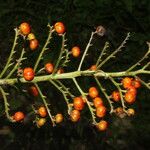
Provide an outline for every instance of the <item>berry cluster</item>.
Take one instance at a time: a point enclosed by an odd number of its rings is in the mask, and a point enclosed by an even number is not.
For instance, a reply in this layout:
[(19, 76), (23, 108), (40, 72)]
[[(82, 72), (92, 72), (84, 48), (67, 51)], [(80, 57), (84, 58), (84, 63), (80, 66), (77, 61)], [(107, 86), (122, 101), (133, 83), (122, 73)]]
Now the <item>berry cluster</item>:
[[(71, 72), (65, 72), (63, 67), (67, 67), (71, 55), (75, 58), (80, 58), (81, 52), (80, 46), (74, 45), (69, 51), (66, 47), (66, 42), (67, 40), (65, 36), (66, 32), (66, 26), (61, 22), (56, 22), (53, 26), (47, 25), (50, 29), (49, 32), (48, 37), (35, 63), (34, 67), (23, 67), (21, 62), (25, 59), (23, 55), (24, 55), (25, 51), (23, 47), (20, 57), (8, 75), (6, 75), (6, 72), (9, 67), (14, 64), (12, 61), (13, 54), (15, 54), (15, 45), (17, 45), (17, 39), (19, 35), (29, 42), (29, 46), (32, 51), (36, 53), (36, 50), (39, 46), (39, 42), (33, 32), (29, 23), (25, 22), (20, 24), (19, 29), (16, 29), (16, 34), (12, 50), (10, 56), (6, 65), (0, 74), (0, 91), (2, 94), (4, 100), (5, 112), (8, 119), (13, 122), (23, 122), (26, 116), (22, 111), (16, 111), (13, 116), (9, 114), (9, 104), (7, 100), (7, 95), (10, 93), (6, 93), (3, 88), (3, 85), (12, 85), (19, 82), (22, 83), (28, 83), (29, 87), (26, 92), (31, 95), (36, 99), (42, 99), (43, 104), (36, 106), (36, 104), (32, 104), (32, 113), (35, 117), (34, 122), (38, 128), (46, 124), (47, 118), (48, 116), (51, 121), (53, 126), (60, 123), (64, 121), (64, 115), (61, 113), (54, 113), (57, 114), (53, 116), (49, 107), (49, 102), (47, 102), (47, 97), (43, 93), (38, 83), (38, 82), (47, 81), (60, 91), (63, 96), (67, 106), (69, 118), (72, 122), (78, 122), (81, 117), (81, 112), (85, 109), (83, 108), (88, 108), (92, 118), (92, 122), (96, 128), (100, 131), (105, 131), (108, 127), (108, 122), (106, 118), (108, 113), (112, 114), (112, 113), (122, 118), (125, 116), (132, 116), (135, 114), (135, 110), (129, 107), (136, 101), (137, 91), (143, 83), (149, 90), (150, 83), (146, 83), (136, 75), (141, 74), (149, 74), (149, 70), (147, 70), (149, 63), (145, 65), (138, 70), (134, 71), (134, 70), (143, 60), (147, 59), (150, 52), (150, 48), (143, 58), (141, 59), (127, 70), (120, 72), (106, 72), (101, 69), (104, 64), (111, 58), (115, 57), (116, 53), (120, 51), (124, 47), (126, 42), (129, 38), (129, 34), (117, 49), (109, 55), (105, 56), (107, 49), (109, 46), (108, 42), (105, 43), (104, 47), (99, 56), (96, 63), (86, 70), (82, 70), (83, 63), (88, 53), (90, 46), (92, 46), (92, 40), (95, 35), (101, 36), (105, 36), (106, 29), (102, 26), (98, 26), (95, 31), (91, 33), (91, 37), (79, 62), (78, 70)], [(43, 57), (44, 53), (48, 48), (53, 32), (60, 38), (62, 38), (62, 46), (58, 57), (57, 62), (49, 61), (44, 64), (40, 63)], [(87, 76), (93, 77), (97, 85), (92, 86), (89, 88), (87, 93), (82, 89), (78, 80), (77, 81), (77, 77), (82, 77)], [(99, 77), (105, 77), (103, 78), (109, 80), (112, 82), (116, 89), (109, 94), (107, 92), (99, 80)], [(80, 94), (77, 96), (74, 95), (72, 90), (65, 85), (66, 84), (59, 79), (70, 79), (73, 83)], [(21, 74), (14, 78), (13, 79), (16, 70)], [(121, 77), (122, 81), (116, 82)], [(110, 108), (108, 108), (107, 103), (109, 104)], [(129, 108), (124, 105), (128, 104)]]

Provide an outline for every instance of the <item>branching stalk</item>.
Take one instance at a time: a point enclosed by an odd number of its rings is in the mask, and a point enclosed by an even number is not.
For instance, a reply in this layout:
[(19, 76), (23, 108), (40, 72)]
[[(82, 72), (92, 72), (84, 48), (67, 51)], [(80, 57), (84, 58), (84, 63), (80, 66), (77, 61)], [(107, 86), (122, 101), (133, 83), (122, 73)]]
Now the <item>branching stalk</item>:
[(40, 95), (42, 99), (48, 114), (51, 120), (53, 126), (55, 126), (55, 123), (52, 115), (48, 106), (48, 104), (46, 100), (46, 98), (42, 93), (42, 92), (37, 83), (35, 83), (35, 85), (39, 92), (39, 96)]
[(15, 36), (13, 44), (9, 57), (5, 66), (0, 75), (0, 78), (2, 78), (2, 77), (5, 73), (6, 71), (10, 66), (11, 61), (14, 53), (15, 53), (15, 48), (17, 44), (18, 34), (19, 36), (19, 31), (16, 27), (14, 30), (15, 30)]

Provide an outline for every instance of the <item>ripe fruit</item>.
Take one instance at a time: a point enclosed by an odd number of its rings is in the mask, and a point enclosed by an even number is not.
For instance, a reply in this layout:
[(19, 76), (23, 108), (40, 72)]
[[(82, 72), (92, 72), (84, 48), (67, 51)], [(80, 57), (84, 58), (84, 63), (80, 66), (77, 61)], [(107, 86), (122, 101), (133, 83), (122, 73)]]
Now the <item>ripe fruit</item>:
[(90, 68), (91, 71), (96, 71), (97, 67), (96, 65), (92, 65)]
[(141, 86), (141, 84), (139, 80), (137, 79), (136, 79), (132, 81), (132, 86), (136, 88), (140, 88)]
[(63, 34), (65, 31), (65, 27), (63, 23), (62, 22), (59, 22), (55, 23), (54, 27), (55, 31), (59, 34)]
[(91, 87), (89, 90), (89, 95), (92, 99), (93, 98), (97, 97), (99, 93), (98, 94), (98, 90), (94, 87)]
[(128, 116), (133, 116), (135, 114), (135, 110), (131, 108), (130, 107), (127, 111)]
[(71, 111), (70, 117), (72, 122), (77, 122), (80, 118), (80, 111), (79, 111), (75, 109)]
[(106, 114), (106, 107), (102, 105), (96, 108), (96, 113), (97, 117), (99, 117), (100, 118), (105, 116)]
[(127, 91), (132, 92), (135, 96), (137, 94), (137, 90), (134, 86), (130, 86), (127, 90)]
[(72, 54), (74, 57), (78, 57), (80, 54), (80, 48), (78, 46), (74, 46), (71, 50)]
[(57, 70), (57, 74), (59, 74), (64, 73), (64, 72), (63, 68), (61, 68)]
[(63, 120), (63, 115), (61, 114), (57, 114), (55, 117), (56, 124), (57, 123), (61, 123)]
[(46, 119), (45, 118), (41, 118), (36, 122), (38, 127), (39, 127), (43, 126), (46, 122)]
[(104, 131), (108, 128), (108, 124), (107, 121), (103, 120), (101, 120), (96, 126), (99, 131)]
[(124, 98), (127, 103), (131, 104), (135, 102), (136, 98), (136, 96), (133, 92), (127, 91), (125, 94), (125, 98)]
[(30, 33), (31, 29), (30, 25), (26, 22), (22, 22), (24, 23), (21, 23), (19, 27), (20, 31), (23, 35), (26, 35)]
[(45, 69), (47, 73), (51, 74), (53, 72), (54, 68), (53, 64), (52, 63), (48, 63), (46, 64), (45, 65)]
[(93, 99), (94, 106), (97, 108), (98, 107), (103, 105), (103, 100), (99, 97), (97, 97)]
[(42, 106), (38, 109), (38, 114), (42, 117), (46, 117), (47, 113), (46, 108)]
[(14, 120), (18, 122), (23, 120), (25, 116), (23, 112), (19, 111), (15, 113), (13, 117)]
[(34, 50), (38, 47), (39, 43), (37, 39), (33, 39), (31, 40), (30, 41), (30, 45), (29, 46), (31, 50)]
[(126, 89), (129, 88), (132, 84), (132, 78), (126, 77), (122, 80), (123, 87)]
[(112, 96), (113, 100), (117, 102), (120, 100), (120, 95), (119, 91), (113, 91)]
[(31, 86), (29, 89), (29, 91), (32, 95), (36, 97), (36, 95), (37, 97), (39, 93), (37, 88), (35, 87), (37, 86)]
[(84, 102), (82, 98), (80, 97), (75, 97), (73, 100), (73, 105), (76, 110), (82, 110), (84, 107)]
[(114, 111), (116, 112), (114, 113), (120, 114), (124, 113), (123, 108), (121, 107), (117, 107)]
[(32, 33), (28, 34), (28, 35), (27, 39), (30, 40), (32, 40), (36, 38), (34, 34)]
[(29, 67), (28, 67), (24, 69), (23, 72), (23, 76), (25, 80), (30, 81), (34, 79), (34, 76), (35, 74), (33, 69)]

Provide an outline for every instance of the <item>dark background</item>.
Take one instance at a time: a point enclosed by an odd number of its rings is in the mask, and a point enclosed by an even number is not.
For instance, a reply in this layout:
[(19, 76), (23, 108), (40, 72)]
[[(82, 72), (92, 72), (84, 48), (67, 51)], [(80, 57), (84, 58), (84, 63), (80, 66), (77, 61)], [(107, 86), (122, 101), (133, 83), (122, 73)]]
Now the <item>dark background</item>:
[[(126, 48), (121, 53), (117, 54), (117, 57), (105, 65), (103, 69), (108, 71), (119, 71), (126, 69), (144, 55), (147, 49), (146, 41), (150, 40), (150, 0), (145, 0), (79, 0), (19, 0), (0, 0), (0, 61), (1, 63), (0, 68), (1, 70), (6, 61), (12, 45), (14, 37), (14, 28), (19, 26), (20, 23), (25, 21), (30, 23), (33, 29), (33, 30), (40, 42), (39, 48), (36, 54), (26, 51), (30, 60), (25, 62), (24, 65), (28, 64), (33, 64), (33, 62), (37, 57), (39, 51), (42, 47), (47, 36), (47, 23), (53, 24), (58, 21), (63, 21), (67, 29), (68, 49), (74, 45), (80, 45), (82, 52), (86, 45), (91, 33), (98, 25), (102, 25), (106, 28), (107, 32), (104, 38), (96, 37), (94, 40), (94, 44), (84, 65), (84, 67), (88, 67), (96, 62), (97, 50), (102, 49), (105, 41), (110, 41), (112, 50), (113, 50), (122, 42), (128, 32), (131, 32), (131, 36)], [(142, 150), (149, 149), (150, 131), (150, 111), (149, 92), (144, 86), (138, 91), (137, 102), (132, 107), (136, 109), (136, 114), (134, 117), (121, 119), (116, 116), (108, 116), (109, 128), (107, 132), (99, 132), (91, 126), (89, 115), (86, 109), (82, 114), (81, 122), (73, 124), (67, 118), (67, 114), (65, 117), (65, 122), (53, 128), (49, 122), (43, 127), (39, 129), (35, 127), (30, 119), (21, 124), (12, 124), (7, 121), (4, 115), (2, 97), (0, 108), (1, 112), (0, 125), (0, 140), (1, 150), (37, 150), (41, 149), (45, 150), (52, 149), (60, 149), (81, 150), (112, 149), (126, 150), (131, 149)], [(31, 97), (20, 92), (19, 94), (13, 89), (9, 87), (11, 108), (12, 112), (21, 109), (26, 112), (30, 111), (29, 104), (33, 102)], [(58, 91), (51, 86), (49, 86), (50, 93), (46, 93), (50, 99), (54, 99), (50, 102), (54, 105), (53, 111), (57, 112), (61, 110), (65, 113), (66, 107), (61, 103), (62, 97)], [(50, 48), (54, 49), (54, 51), (50, 52), (50, 56), (46, 53), (43, 63), (49, 59), (53, 59), (54, 64), (55, 63), (59, 47), (60, 41), (55, 37)], [(79, 60), (74, 58), (66, 71), (73, 70), (77, 67)], [(85, 90), (89, 88), (90, 84), (93, 83), (93, 79), (84, 79), (83, 86), (86, 84)], [(103, 80), (108, 88), (108, 93), (110, 93), (113, 86)], [(150, 77), (146, 76), (141, 76), (144, 80), (148, 81)], [(47, 90), (48, 86), (44, 85), (41, 85), (42, 89)], [(78, 94), (75, 88), (71, 87), (75, 94)], [(70, 82), (66, 82), (70, 87)], [(27, 86), (23, 85), (23, 89)]]

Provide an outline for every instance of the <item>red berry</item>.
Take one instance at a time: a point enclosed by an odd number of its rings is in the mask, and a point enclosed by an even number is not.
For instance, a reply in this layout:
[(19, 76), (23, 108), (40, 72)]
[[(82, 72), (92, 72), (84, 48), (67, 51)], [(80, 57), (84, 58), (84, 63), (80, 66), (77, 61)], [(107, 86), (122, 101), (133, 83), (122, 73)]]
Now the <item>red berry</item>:
[(34, 79), (34, 74), (35, 76), (34, 70), (32, 68), (28, 67), (29, 68), (25, 68), (23, 71), (23, 76), (25, 80), (30, 81)]

